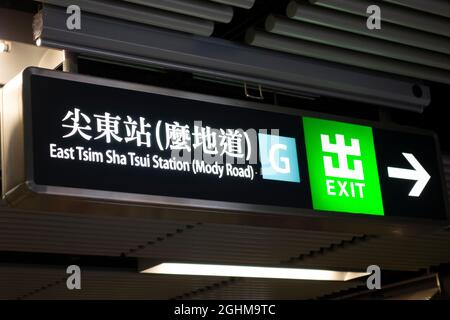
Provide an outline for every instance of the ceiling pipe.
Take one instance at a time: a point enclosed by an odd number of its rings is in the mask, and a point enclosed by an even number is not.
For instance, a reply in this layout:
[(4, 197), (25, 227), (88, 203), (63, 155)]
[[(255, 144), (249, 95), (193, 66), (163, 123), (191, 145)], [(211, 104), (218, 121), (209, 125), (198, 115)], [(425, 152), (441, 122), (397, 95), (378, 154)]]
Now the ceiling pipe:
[[(387, 3), (374, 3), (380, 5), (382, 21), (389, 22), (415, 29), (450, 37), (450, 33), (449, 20), (438, 16), (432, 15), (415, 10), (411, 10), (406, 8), (393, 5)], [(366, 9), (375, 2), (371, 0), (308, 0), (313, 4), (362, 16), (368, 16)]]
[(229, 23), (233, 17), (233, 8), (225, 5), (211, 2), (196, 0), (124, 0), (127, 2), (168, 11), (190, 16), (223, 23)]
[(287, 52), (288, 53), (320, 59), (380, 71), (421, 79), (429, 80), (443, 83), (450, 84), (450, 72), (442, 70), (404, 62), (367, 54), (307, 41), (280, 36), (261, 31), (249, 29), (246, 35), (246, 42), (252, 45), (264, 48)]
[(367, 37), (316, 25), (301, 22), (278, 16), (269, 15), (266, 19), (265, 24), (266, 31), (280, 35), (329, 45), (390, 58), (406, 61), (443, 69), (450, 70), (450, 57), (446, 55), (386, 41), (368, 38)]
[(208, 0), (211, 2), (219, 3), (241, 8), (246, 9), (250, 9), (253, 7), (255, 0)]
[(383, 0), (383, 1), (398, 5), (407, 7), (421, 11), (445, 17), (450, 18), (450, 2), (447, 0), (426, 0), (426, 4), (423, 0)]
[(450, 54), (450, 42), (448, 38), (441, 36), (403, 27), (388, 23), (383, 23), (382, 28), (374, 32), (366, 28), (366, 19), (358, 16), (328, 9), (304, 4), (300, 4), (295, 1), (292, 1), (288, 4), (286, 12), (288, 17), (300, 21), (311, 23), (336, 29), (350, 32), (366, 36), (390, 41), (447, 54)]
[(351, 100), (417, 112), (422, 112), (430, 102), (430, 92), (428, 87), (418, 80), (321, 60), (266, 50), (217, 38), (195, 37), (182, 33), (87, 13), (83, 13), (83, 29), (70, 31), (65, 26), (67, 15), (64, 9), (54, 6), (44, 5), (39, 14), (35, 16), (34, 31), (34, 39), (39, 40), (43, 46), (68, 50), (99, 59), (108, 59), (123, 63), (130, 63), (146, 66), (168, 68), (216, 78), (258, 84), (264, 87), (296, 93), (300, 92), (316, 95), (320, 95)]
[(123, 2), (107, 0), (40, 0), (45, 3), (65, 7), (72, 5), (78, 5), (83, 13), (83, 11), (92, 13), (139, 23), (175, 30), (198, 35), (209, 36), (212, 34), (214, 27), (214, 22), (164, 11), (157, 9), (147, 8)]

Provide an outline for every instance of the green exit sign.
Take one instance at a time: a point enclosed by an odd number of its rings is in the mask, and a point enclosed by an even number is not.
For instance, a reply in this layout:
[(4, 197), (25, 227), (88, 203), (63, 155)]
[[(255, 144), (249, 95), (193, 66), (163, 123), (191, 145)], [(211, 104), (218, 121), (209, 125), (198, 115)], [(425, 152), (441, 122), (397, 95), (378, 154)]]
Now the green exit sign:
[(372, 128), (371, 127), (306, 117), (303, 120), (312, 197), (314, 209), (321, 210), (380, 215), (384, 214), (374, 143)]

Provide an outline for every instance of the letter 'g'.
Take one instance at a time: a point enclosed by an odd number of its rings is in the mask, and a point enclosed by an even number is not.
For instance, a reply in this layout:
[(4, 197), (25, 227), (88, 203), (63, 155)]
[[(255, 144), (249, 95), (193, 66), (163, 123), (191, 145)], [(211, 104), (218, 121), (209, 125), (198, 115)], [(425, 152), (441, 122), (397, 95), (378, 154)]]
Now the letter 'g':
[(260, 133), (258, 134), (259, 146), (259, 151), (261, 163), (261, 172), (263, 179), (300, 183), (300, 179), (296, 146), (296, 142), (295, 138)]
[(285, 157), (280, 157), (279, 160), (283, 165), (283, 167), (280, 167), (276, 158), (275, 157), (276, 151), (281, 150), (285, 151), (287, 150), (287, 146), (283, 144), (274, 144), (273, 146), (272, 144), (269, 154), (269, 160), (271, 165), (275, 172), (281, 173), (284, 174), (290, 173), (290, 165), (289, 158)]

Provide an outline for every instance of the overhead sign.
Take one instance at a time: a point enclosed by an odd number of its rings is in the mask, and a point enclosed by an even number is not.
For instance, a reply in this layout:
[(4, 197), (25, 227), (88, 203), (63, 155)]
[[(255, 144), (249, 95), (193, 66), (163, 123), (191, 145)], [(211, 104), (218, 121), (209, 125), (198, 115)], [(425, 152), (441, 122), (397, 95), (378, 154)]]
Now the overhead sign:
[[(161, 204), (210, 208), (255, 211), (276, 211), (282, 213), (285, 207), (300, 212), (333, 212), (422, 219), (447, 219), (439, 154), (434, 136), (428, 133), (382, 128), (375, 125), (349, 123), (340, 119), (326, 119), (321, 115), (306, 115), (296, 110), (276, 109), (213, 97), (39, 69), (28, 69), (23, 76), (23, 105), (15, 109), (9, 105), (20, 103), (17, 99), (4, 105), (3, 122), (3, 172), (15, 171), (20, 178), (6, 178), (3, 189), (6, 199), (21, 199), (13, 194), (24, 184), (36, 194), (58, 195), (125, 203)], [(25, 150), (23, 157), (25, 170), (18, 172), (21, 156), (10, 146), (21, 142)], [(12, 92), (13, 84), (5, 86), (5, 94)], [(25, 139), (20, 142), (20, 129)]]

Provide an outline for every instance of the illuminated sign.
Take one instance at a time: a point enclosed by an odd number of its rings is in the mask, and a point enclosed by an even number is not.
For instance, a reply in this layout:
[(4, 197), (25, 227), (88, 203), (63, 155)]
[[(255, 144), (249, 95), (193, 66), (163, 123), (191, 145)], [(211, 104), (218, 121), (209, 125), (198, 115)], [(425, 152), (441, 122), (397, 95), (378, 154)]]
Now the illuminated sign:
[[(22, 78), (5, 85), (2, 126), (3, 190), (5, 199), (16, 206), (44, 197), (39, 206), (53, 203), (56, 209), (70, 205), (57, 202), (59, 196), (72, 201), (87, 201), (127, 205), (174, 207), (193, 209), (197, 208), (246, 212), (317, 216), (326, 212), (336, 216), (364, 215), (439, 220), (446, 219), (446, 204), (438, 149), (433, 134), (396, 128), (382, 128), (375, 124), (358, 124), (342, 119), (327, 119), (323, 115), (305, 114), (299, 110), (273, 108), (239, 101), (65, 73), (32, 68), (25, 71)], [(23, 99), (17, 99), (17, 90)]]
[(372, 127), (306, 117), (303, 119), (307, 152), (313, 203), (313, 209), (382, 215), (384, 214), (373, 136)]

